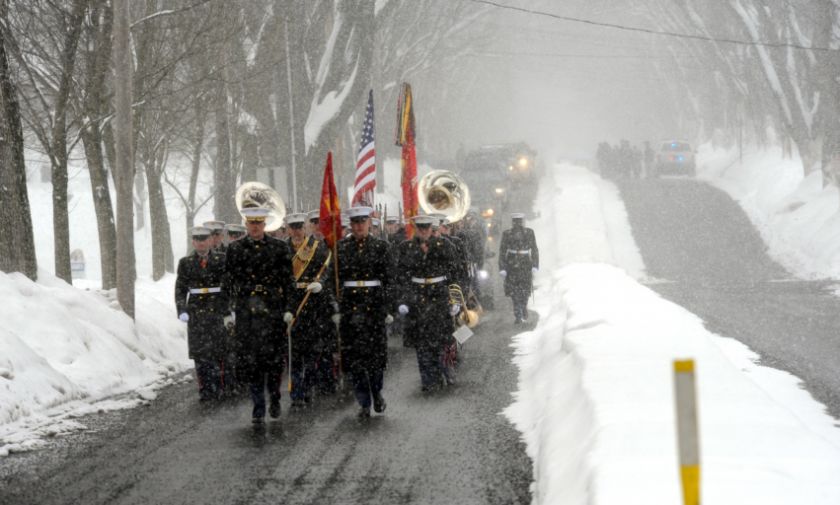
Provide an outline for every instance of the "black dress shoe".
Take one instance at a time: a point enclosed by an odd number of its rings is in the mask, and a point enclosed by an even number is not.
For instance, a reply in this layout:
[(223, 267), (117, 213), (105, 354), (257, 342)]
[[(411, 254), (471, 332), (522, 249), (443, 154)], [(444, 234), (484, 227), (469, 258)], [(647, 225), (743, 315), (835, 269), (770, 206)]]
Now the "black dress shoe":
[(271, 418), (275, 418), (275, 419), (279, 417), (281, 412), (281, 408), (279, 400), (275, 401), (272, 401), (269, 407), (269, 414)]
[(358, 413), (357, 416), (361, 420), (370, 418), (371, 416), (369, 407), (362, 407)]
[(382, 397), (381, 393), (378, 392), (373, 394), (373, 408), (375, 412), (380, 413), (384, 412), (386, 407), (386, 403), (383, 397)]
[(259, 417), (255, 416), (253, 417), (252, 418), (252, 424), (259, 425), (264, 424), (264, 417)]

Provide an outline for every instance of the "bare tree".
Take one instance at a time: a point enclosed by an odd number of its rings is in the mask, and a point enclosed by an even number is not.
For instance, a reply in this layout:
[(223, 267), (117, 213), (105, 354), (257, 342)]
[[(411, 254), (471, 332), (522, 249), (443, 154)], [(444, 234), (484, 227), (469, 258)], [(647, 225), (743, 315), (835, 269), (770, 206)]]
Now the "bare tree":
[(87, 44), (83, 45), (82, 53), (85, 62), (83, 86), (78, 107), (82, 110), (84, 121), (80, 126), (80, 134), (83, 144), (89, 172), (98, 232), (102, 282), (102, 288), (107, 290), (116, 287), (116, 235), (115, 222), (103, 144), (103, 131), (111, 113), (106, 83), (111, 59), (111, 41), (113, 25), (113, 10), (106, 0), (93, 0), (90, 13), (85, 26), (85, 36)]
[(0, 172), (0, 270), (7, 272), (19, 271), (34, 281), (37, 276), (37, 266), (26, 182), (26, 170), (23, 151), (23, 135), (17, 88), (11, 72), (6, 49), (8, 37), (8, 0), (0, 0), (0, 162), (4, 168)]
[[(71, 283), (68, 202), (68, 158), (71, 147), (68, 141), (68, 120), (77, 50), (88, 0), (73, 0), (68, 12), (60, 4), (49, 3), (17, 4), (16, 9), (20, 25), (17, 31), (19, 35), (14, 46), (14, 53), (27, 78), (27, 91), (20, 94), (27, 113), (25, 118), (49, 157), (53, 190), (53, 224), (56, 276)], [(29, 23), (36, 23), (43, 27), (45, 34), (57, 30), (59, 36), (55, 37), (33, 32)]]

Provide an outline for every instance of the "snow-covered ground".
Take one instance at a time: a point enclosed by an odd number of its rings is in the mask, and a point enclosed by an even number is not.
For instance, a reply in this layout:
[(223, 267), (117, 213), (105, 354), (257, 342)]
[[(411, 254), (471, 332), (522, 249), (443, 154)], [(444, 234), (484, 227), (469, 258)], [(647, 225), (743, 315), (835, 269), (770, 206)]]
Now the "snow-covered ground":
[[(840, 504), (840, 430), (790, 374), (754, 365), (756, 356), (737, 341), (708, 333), (698, 318), (647, 289), (644, 264), (633, 241), (623, 205), (614, 186), (582, 168), (560, 164), (543, 183), (538, 197), (543, 217), (532, 223), (540, 240), (543, 261), (535, 307), (541, 318), (536, 330), (515, 336), (516, 364), (521, 368), (519, 393), (506, 413), (523, 433), (534, 464), (535, 503), (679, 503), (679, 488), (672, 391), (672, 359), (696, 358), (700, 416), (703, 498), (708, 503)], [(114, 308), (113, 293), (98, 292), (98, 254), (89, 183), (80, 170), (71, 181), (71, 242), (86, 251), (89, 279), (76, 279), (74, 288), (48, 274), (52, 267), (50, 184), (31, 182), (30, 191), (41, 276), (36, 284), (18, 275), (0, 274), (2, 328), (0, 332), (0, 455), (37, 446), (45, 436), (82, 427), (73, 419), (86, 412), (130, 406), (153, 399), (156, 387), (189, 377), (185, 331), (174, 315), (171, 275), (156, 283), (147, 280), (150, 262), (147, 231), (137, 232), (138, 264), (137, 322), (131, 321)], [(743, 205), (770, 246), (771, 253), (799, 276), (840, 278), (834, 257), (840, 247), (836, 189), (823, 190), (814, 176), (804, 179), (796, 164), (771, 151), (748, 155), (743, 166), (732, 163), (737, 154), (702, 148), (698, 177), (724, 188)], [(170, 198), (169, 206), (177, 257), (184, 253), (182, 213)], [(399, 161), (389, 160), (385, 170), (393, 176)]]
[[(702, 499), (706, 503), (840, 504), (840, 431), (822, 406), (800, 388), (798, 379), (786, 373), (754, 364), (758, 356), (737, 341), (708, 332), (697, 317), (645, 287), (646, 275), (615, 187), (583, 168), (558, 164), (543, 183), (538, 198), (543, 217), (531, 223), (540, 239), (541, 263), (535, 307), (541, 318), (535, 330), (515, 336), (516, 362), (520, 369), (519, 392), (506, 414), (523, 433), (534, 465), (533, 502), (543, 504), (672, 504), (681, 502), (675, 419), (672, 361), (684, 358), (696, 359), (701, 459)], [(797, 195), (823, 196), (809, 189), (811, 182), (787, 173), (792, 167), (769, 155), (757, 155), (742, 167), (728, 167), (732, 153), (705, 151), (701, 158), (701, 177), (726, 188), (747, 208), (756, 201), (751, 215), (766, 236), (779, 241), (770, 252), (798, 257), (803, 272), (820, 272), (822, 258), (809, 256), (809, 244), (786, 243), (809, 236), (784, 226), (790, 222), (771, 214)], [(818, 215), (836, 219), (836, 204), (808, 199), (799, 209), (808, 209), (811, 220)], [(763, 177), (765, 165), (775, 160), (775, 176)]]

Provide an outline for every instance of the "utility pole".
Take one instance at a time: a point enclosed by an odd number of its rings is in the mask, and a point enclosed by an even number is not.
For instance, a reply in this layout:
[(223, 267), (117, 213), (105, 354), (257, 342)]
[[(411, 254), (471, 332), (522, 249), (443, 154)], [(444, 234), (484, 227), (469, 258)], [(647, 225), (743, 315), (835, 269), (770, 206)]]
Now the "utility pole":
[(293, 213), (300, 210), (298, 205), (297, 194), (296, 161), (297, 156), (295, 138), (295, 125), (294, 101), (291, 70), (291, 52), (289, 46), (289, 38), (288, 31), (289, 27), (288, 18), (289, 15), (287, 11), (284, 15), (284, 27), (287, 85), (288, 89), (290, 121), (291, 151), (292, 189), (291, 187)]

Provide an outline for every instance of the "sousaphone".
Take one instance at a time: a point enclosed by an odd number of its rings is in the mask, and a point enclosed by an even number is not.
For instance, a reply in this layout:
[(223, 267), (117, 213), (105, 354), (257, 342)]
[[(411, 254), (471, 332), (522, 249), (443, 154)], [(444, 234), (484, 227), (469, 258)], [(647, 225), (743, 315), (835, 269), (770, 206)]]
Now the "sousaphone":
[[(249, 181), (241, 184), (237, 190), (235, 196), (235, 204), (241, 215), (243, 208), (256, 207), (261, 207), (269, 209), (269, 215), (266, 219), (265, 231), (268, 232), (277, 230), (282, 226), (284, 218), (286, 214), (286, 207), (280, 195), (271, 187), (263, 183), (255, 181)], [(243, 214), (243, 220), (246, 218)]]
[(470, 207), (471, 201), (469, 188), (459, 176), (451, 171), (441, 170), (433, 170), (422, 177), (418, 184), (418, 197), (420, 207), (428, 214), (437, 213), (444, 214), (447, 218), (448, 222), (453, 223), (462, 219), (467, 213)]

